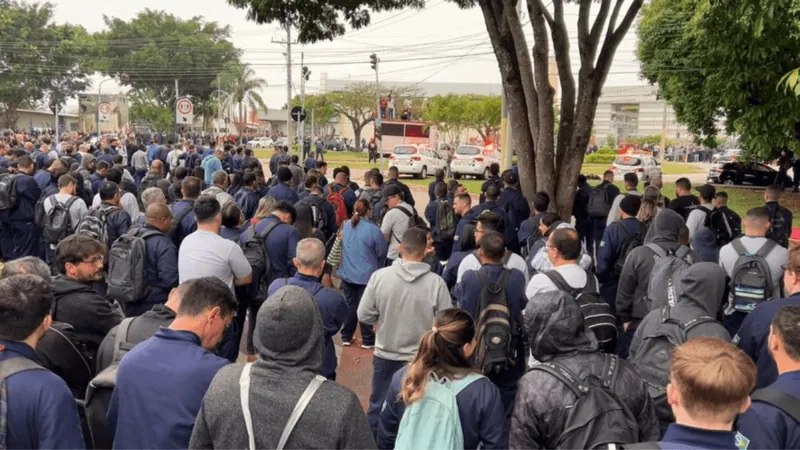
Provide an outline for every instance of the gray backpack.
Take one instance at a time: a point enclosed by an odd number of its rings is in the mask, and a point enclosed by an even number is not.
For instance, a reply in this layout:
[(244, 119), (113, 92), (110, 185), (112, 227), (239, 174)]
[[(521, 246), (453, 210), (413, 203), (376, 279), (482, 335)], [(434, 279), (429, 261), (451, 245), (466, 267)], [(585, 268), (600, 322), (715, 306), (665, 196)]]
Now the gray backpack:
[(62, 240), (71, 235), (73, 231), (73, 227), (69, 210), (73, 204), (78, 198), (73, 196), (64, 203), (58, 201), (55, 195), (50, 195), (45, 201), (50, 205), (51, 209), (46, 215), (44, 219), (42, 234), (46, 243), (52, 245), (58, 245)]
[(0, 449), (7, 449), (8, 425), (7, 419), (8, 415), (7, 384), (6, 379), (14, 375), (25, 371), (36, 370), (47, 370), (34, 361), (24, 357), (12, 357), (4, 360), (0, 361)]
[(691, 329), (704, 323), (717, 322), (714, 318), (707, 316), (700, 316), (685, 322), (681, 322), (671, 317), (671, 305), (666, 305), (661, 308), (660, 321), (653, 331), (642, 329), (641, 337), (641, 343), (635, 355), (630, 361), (643, 380), (653, 401), (657, 416), (662, 425), (675, 421), (666, 397), (666, 386), (669, 381), (669, 373), (671, 361), (672, 350), (688, 340)]
[(145, 240), (150, 237), (163, 234), (158, 231), (141, 228), (134, 228), (126, 234), (118, 238), (111, 247), (108, 256), (108, 272), (106, 278), (108, 286), (107, 293), (109, 297), (123, 305), (136, 303), (142, 300), (147, 296), (149, 289), (146, 274), (146, 267), (147, 257)]
[(774, 292), (771, 270), (766, 260), (767, 255), (779, 244), (769, 238), (756, 253), (750, 253), (738, 238), (730, 243), (739, 256), (736, 261), (730, 281), (730, 292), (734, 310), (740, 312), (748, 313), (754, 310), (759, 304), (772, 299)]
[(690, 249), (683, 245), (675, 251), (667, 251), (657, 244), (652, 243), (644, 245), (654, 252), (656, 260), (650, 275), (645, 300), (649, 306), (649, 312), (667, 305), (674, 306), (680, 296), (680, 280), (682, 272), (692, 264)]

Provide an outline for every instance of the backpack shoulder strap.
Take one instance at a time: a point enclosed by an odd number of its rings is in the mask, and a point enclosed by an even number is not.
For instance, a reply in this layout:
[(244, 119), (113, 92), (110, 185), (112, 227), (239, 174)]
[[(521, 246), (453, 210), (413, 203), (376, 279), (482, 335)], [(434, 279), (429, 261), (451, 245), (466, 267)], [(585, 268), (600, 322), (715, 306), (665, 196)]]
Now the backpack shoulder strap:
[(762, 258), (766, 258), (767, 256), (777, 244), (774, 240), (770, 239), (767, 239), (766, 241), (756, 253), (756, 255)]
[(116, 356), (119, 352), (124, 344), (128, 341), (128, 337), (131, 325), (135, 318), (125, 318), (119, 325), (115, 338), (114, 345), (114, 357), (116, 360)]
[(271, 222), (273, 223), (268, 224), (264, 231), (260, 233), (255, 234), (255, 238), (262, 241), (266, 239), (266, 238), (272, 231), (274, 229), (283, 222), (279, 221), (281, 220), (275, 220)]
[(413, 214), (404, 208), (400, 206), (396, 206), (398, 207), (392, 208), (402, 211), (407, 217), (411, 218)]
[(751, 396), (751, 401), (766, 403), (779, 409), (793, 418), (796, 422), (800, 422), (800, 399), (772, 388), (767, 387), (755, 391)]
[(572, 372), (561, 364), (550, 362), (543, 362), (545, 363), (540, 363), (531, 368), (531, 372), (535, 370), (546, 372), (553, 376), (566, 385), (577, 397), (581, 397), (588, 392), (588, 387)]
[(71, 196), (67, 201), (65, 204), (65, 208), (68, 212), (70, 208), (71, 208), (72, 204), (76, 202), (79, 198), (76, 196)]
[(684, 259), (690, 252), (690, 250), (688, 246), (681, 245), (675, 253), (675, 256), (679, 259)]
[(688, 334), (690, 330), (699, 325), (706, 323), (716, 322), (717, 321), (709, 316), (700, 316), (682, 324), (680, 326), (684, 334)]
[(575, 297), (580, 294), (581, 290), (580, 289), (576, 289), (569, 285), (563, 277), (557, 270), (551, 270), (543, 273), (548, 277), (559, 290), (564, 291)]
[(619, 222), (614, 222), (616, 223), (620, 226), (623, 231), (625, 235), (625, 241), (633, 237), (633, 232), (621, 221), (617, 221)]
[(599, 285), (598, 281), (593, 272), (588, 270), (584, 269), (587, 279), (586, 283), (584, 287), (581, 291), (581, 293), (599, 293)]
[(658, 257), (663, 257), (667, 255), (667, 253), (662, 247), (655, 243), (648, 243), (650, 244), (645, 244), (645, 246), (655, 253)]
[(191, 204), (191, 205), (187, 207), (179, 214), (174, 219), (174, 226), (177, 226), (182, 223), (182, 222), (194, 209), (194, 203)]
[(315, 393), (326, 380), (327, 379), (317, 374), (311, 381), (301, 396), (291, 414), (287, 423), (282, 432), (277, 448), (277, 450), (283, 450), (293, 430)]
[(604, 354), (605, 362), (604, 361), (603, 371), (600, 378), (603, 386), (607, 389), (612, 389), (617, 379), (619, 368), (619, 361), (617, 356), (615, 355)]
[(23, 357), (13, 357), (0, 361), (0, 376), (7, 378), (15, 374), (26, 371), (35, 370), (47, 370), (42, 366), (33, 360)]
[(454, 395), (458, 395), (462, 391), (474, 382), (486, 377), (483, 376), (483, 375), (475, 373), (471, 373), (460, 380), (456, 380), (450, 383), (450, 388)]
[(731, 243), (732, 247), (736, 252), (739, 256), (743, 256), (747, 254), (748, 252), (747, 250), (742, 243), (740, 239), (734, 239)]

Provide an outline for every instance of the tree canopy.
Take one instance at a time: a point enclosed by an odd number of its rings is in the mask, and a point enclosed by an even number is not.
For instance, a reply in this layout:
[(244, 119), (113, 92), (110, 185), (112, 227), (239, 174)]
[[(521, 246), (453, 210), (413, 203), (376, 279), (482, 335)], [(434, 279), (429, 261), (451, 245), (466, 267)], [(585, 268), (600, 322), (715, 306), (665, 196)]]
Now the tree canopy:
[(764, 159), (774, 158), (784, 146), (800, 151), (800, 102), (778, 85), (785, 75), (797, 67), (797, 55), (800, 50), (800, 0), (778, 0), (767, 2), (755, 2), (744, 0), (728, 0), (713, 2), (701, 0), (654, 0), (644, 8), (639, 30), (638, 56), (642, 63), (642, 75), (652, 83), (658, 83), (660, 95), (672, 105), (679, 121), (685, 123), (698, 141), (713, 147), (722, 125), (728, 134), (739, 135), (741, 147), (751, 154)]
[(459, 143), (462, 132), (467, 129), (475, 129), (484, 140), (494, 135), (500, 125), (501, 117), (501, 98), (497, 96), (463, 95), (450, 94), (445, 96), (435, 96), (428, 99), (427, 106), (422, 112), (422, 119), (437, 122), (440, 133), (446, 141), (455, 144)]
[[(495, 54), (506, 95), (513, 141), (512, 146), (518, 157), (523, 192), (530, 199), (538, 189), (551, 195), (552, 206), (565, 218), (570, 214), (579, 172), (590, 137), (599, 98), (610, 69), (616, 50), (637, 16), (644, 0), (554, 0), (546, 5), (544, 0), (530, 0), (525, 3), (534, 38), (533, 47), (527, 43), (520, 15), (516, 10), (518, 0), (449, 0), (462, 8), (481, 7), (489, 38)], [(322, 2), (255, 0), (228, 0), (229, 4), (246, 9), (249, 18), (260, 23), (274, 22), (297, 28), (299, 41), (307, 43), (334, 38), (345, 33), (345, 24), (356, 29), (369, 25), (371, 12), (424, 6), (423, 0), (333, 0)], [(549, 80), (549, 61), (551, 41), (559, 75), (561, 94), (557, 132), (553, 105), (555, 90)], [(578, 4), (577, 36), (569, 35), (564, 10), (567, 3)], [(571, 64), (570, 45), (576, 36), (580, 60), (577, 81)]]
[(92, 72), (80, 55), (92, 52), (93, 43), (90, 35), (82, 27), (52, 23), (53, 10), (50, 4), (25, 3), (12, 0), (0, 0), (0, 87), (0, 111), (3, 128), (14, 128), (17, 120), (17, 109), (22, 105), (36, 105), (45, 100), (52, 111), (60, 110), (66, 100), (87, 87), (89, 83), (88, 75)]

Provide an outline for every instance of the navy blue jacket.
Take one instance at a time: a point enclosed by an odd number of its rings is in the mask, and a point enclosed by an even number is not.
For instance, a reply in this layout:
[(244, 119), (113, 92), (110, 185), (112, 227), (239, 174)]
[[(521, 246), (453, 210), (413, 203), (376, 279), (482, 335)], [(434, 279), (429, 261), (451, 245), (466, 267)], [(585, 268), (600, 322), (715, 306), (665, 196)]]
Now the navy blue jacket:
[(93, 195), (97, 195), (102, 184), (105, 180), (105, 178), (97, 173), (93, 173), (90, 177), (91, 186), (92, 186)]
[(17, 202), (15, 206), (5, 213), (10, 221), (29, 222), (34, 220), (35, 216), (35, 206), (39, 199), (42, 195), (42, 191), (32, 176), (25, 174), (20, 174), (16, 179)]
[(572, 213), (576, 220), (577, 221), (585, 221), (589, 219), (588, 210), (588, 205), (592, 188), (588, 183), (578, 187), (574, 200)]
[(333, 338), (341, 329), (348, 316), (348, 307), (343, 297), (338, 291), (323, 287), (317, 277), (297, 273), (291, 278), (283, 278), (275, 280), (269, 287), (268, 296), (270, 296), (283, 286), (289, 285), (301, 287), (313, 296), (319, 307), (323, 326), (325, 347), (321, 374), (329, 379), (334, 380), (336, 375), (337, 360), (334, 347)]
[[(298, 231), (292, 226), (284, 223), (281, 223), (274, 228), (265, 239), (265, 247), (269, 256), (270, 260), (273, 279), (288, 278), (294, 275), (296, 271), (293, 260), (296, 255), (296, 250), (297, 244), (300, 240)], [(255, 225), (254, 231), (257, 233), (262, 233), (270, 223), (281, 220), (276, 216), (271, 214)], [(247, 240), (249, 233), (243, 233), (239, 243), (243, 245)]]
[(444, 182), (443, 180), (439, 180), (437, 179), (430, 183), (428, 187), (429, 201), (432, 202), (437, 199), (436, 198), (435, 193), (435, 189), (437, 185)]
[(436, 223), (437, 216), (439, 204), (443, 201), (447, 201), (447, 197), (441, 197), (441, 198), (433, 200), (426, 206), (425, 213), (425, 217), (429, 224), (432, 231), (432, 236), (435, 242), (442, 242), (442, 240), (438, 234)]
[[(152, 236), (145, 240), (146, 247), (147, 261), (145, 269), (147, 281), (150, 291), (145, 301), (145, 311), (151, 309), (154, 304), (165, 303), (171, 290), (178, 285), (179, 276), (178, 271), (178, 250), (171, 238), (159, 232), (159, 234)], [(150, 225), (144, 225), (144, 230), (159, 231)]]
[(455, 288), (457, 279), (458, 269), (461, 263), (465, 257), (474, 252), (474, 249), (464, 250), (466, 251), (453, 252), (448, 260), (445, 268), (442, 274), (442, 278), (446, 283), (448, 288), (452, 290)]
[(107, 415), (109, 428), (114, 435), (114, 449), (166, 448), (188, 448), (189, 442), (196, 416), (200, 409), (204, 395), (216, 373), (229, 362), (200, 347), (200, 338), (192, 332), (160, 328), (154, 336), (138, 344), (125, 355), (119, 366), (116, 387), (113, 392)]
[(481, 191), (479, 197), (479, 202), (482, 203), (486, 201), (485, 194), (487, 190), (491, 185), (495, 185), (502, 190), (503, 184), (502, 186), (502, 181), (499, 176), (494, 175), (490, 175), (484, 182), (481, 186)]
[(253, 218), (257, 210), (259, 201), (259, 197), (252, 189), (245, 187), (243, 187), (235, 193), (234, 198), (235, 201), (241, 210), (246, 220), (249, 220)]
[(281, 158), (279, 154), (273, 154), (271, 158), (270, 159), (269, 166), (270, 172), (272, 175), (276, 175), (277, 173), (279, 161), (281, 160)]
[(310, 156), (305, 160), (304, 164), (304, 168), (306, 172), (307, 172), (312, 169), (316, 169), (316, 159)]
[[(503, 402), (507, 416), (510, 418), (513, 407), (514, 396), (518, 380), (524, 375), (526, 368), (526, 354), (524, 350), (526, 339), (522, 337), (517, 341), (518, 347), (518, 361), (514, 368), (500, 374), (492, 374), (487, 376), (503, 393)], [(461, 280), (454, 290), (459, 306), (470, 314), (476, 322), (480, 319), (481, 307), (481, 297), (482, 287), (476, 271), (466, 271)], [(527, 305), (526, 288), (526, 282), (524, 274), (517, 270), (512, 269), (508, 283), (505, 287), (510, 314), (513, 316), (522, 329), (522, 313)], [(480, 270), (486, 274), (489, 283), (496, 283), (503, 269), (503, 265), (483, 265)]]
[(747, 315), (733, 340), (744, 352), (748, 354), (758, 367), (755, 389), (765, 388), (775, 382), (778, 377), (777, 368), (767, 349), (767, 343), (771, 324), (777, 311), (784, 306), (791, 305), (800, 306), (800, 293), (796, 293), (788, 298), (762, 303), (756, 307), (754, 311)]
[(783, 215), (789, 231), (790, 235), (792, 230), (792, 221), (793, 217), (792, 212), (788, 209), (784, 207), (780, 206), (778, 202), (766, 202), (765, 205), (770, 211), (772, 214), (776, 209), (780, 209), (780, 211)]
[[(699, 429), (672, 423), (667, 429), (664, 436), (660, 442), (661, 449), (677, 449), (696, 450), (707, 449), (709, 450), (724, 449), (737, 450), (737, 433), (733, 431), (716, 431)], [(740, 447), (743, 448), (752, 448), (750, 447)]]
[[(187, 214), (176, 227), (173, 238), (175, 246), (179, 248), (184, 238), (195, 231), (197, 228), (194, 211), (193, 210)], [(186, 208), (190, 208), (194, 205), (194, 201), (190, 200), (179, 200), (173, 204), (172, 208), (174, 221), (176, 220)]]
[[(509, 218), (505, 211), (497, 203), (490, 201), (486, 201), (470, 209), (458, 223), (456, 231), (456, 236), (462, 236), (464, 226), (471, 222), (475, 222), (483, 211), (489, 211), (503, 218), (504, 230), (502, 230), (507, 248), (513, 248), (513, 244), (519, 242), (517, 238), (516, 233), (513, 228), (509, 225)], [(454, 240), (453, 252), (460, 251), (461, 247), (460, 239)]]
[(31, 156), (35, 163), (35, 169), (37, 170), (44, 169), (50, 166), (52, 160), (47, 153), (41, 153), (38, 149), (31, 154)]
[(405, 202), (411, 205), (412, 207), (415, 206), (415, 200), (408, 186), (397, 179), (391, 179), (385, 182), (384, 187), (388, 186), (393, 185), (397, 186), (402, 191), (404, 196)]
[(97, 158), (98, 162), (101, 161), (105, 161), (108, 163), (109, 167), (113, 167), (115, 154), (112, 154), (109, 150), (109, 153), (100, 153), (99, 155), (95, 155)]
[(191, 172), (200, 162), (202, 158), (201, 154), (196, 153), (192, 153), (186, 152), (181, 155), (180, 159), (185, 161), (185, 167)]
[(271, 197), (278, 201), (284, 200), (288, 201), (293, 204), (298, 201), (298, 197), (297, 192), (290, 188), (287, 183), (279, 183), (268, 190), (266, 195)]
[[(71, 392), (64, 380), (49, 370), (31, 370), (18, 373), (6, 379), (7, 395), (7, 427), (6, 446), (10, 449), (74, 449), (85, 448), (77, 408)], [(38, 362), (35, 350), (23, 342), (0, 340), (0, 344), (6, 348), (0, 354), (0, 360), (21, 357)]]
[(620, 274), (614, 272), (614, 268), (617, 261), (621, 256), (626, 236), (623, 225), (634, 235), (643, 232), (644, 228), (640, 222), (634, 218), (628, 218), (617, 222), (613, 223), (605, 229), (599, 248), (597, 258), (597, 274), (598, 280), (602, 283), (612, 283), (615, 285), (619, 278)]
[[(800, 425), (793, 418), (776, 407), (755, 400), (750, 407), (738, 420), (739, 432), (750, 440), (750, 449), (793, 449), (800, 448)], [(782, 373), (770, 387), (800, 400), (800, 371)]]
[(525, 245), (529, 237), (534, 235), (538, 235), (539, 231), (538, 229), (541, 219), (545, 215), (542, 213), (533, 216), (523, 221), (520, 225), (518, 232), (518, 240), (521, 246)]
[(132, 223), (130, 215), (125, 211), (118, 207), (113, 207), (106, 203), (101, 203), (100, 207), (107, 208), (114, 208), (107, 212), (106, 216), (107, 220), (108, 242), (109, 247), (121, 236), (127, 233), (130, 229)]
[[(487, 378), (474, 381), (460, 392), (456, 397), (463, 436), (464, 449), (477, 449), (479, 446), (484, 449), (508, 449), (508, 438), (507, 423), (504, 413), (499, 391)], [(408, 368), (406, 366), (394, 373), (386, 397), (386, 401), (379, 417), (377, 436), (378, 449), (393, 449), (401, 420), (405, 411), (406, 406), (399, 397)]]
[(318, 182), (319, 186), (323, 188), (327, 186), (329, 183), (329, 182), (325, 175), (321, 175)]
[(508, 215), (516, 236), (518, 233), (522, 222), (530, 217), (530, 207), (528, 202), (521, 192), (517, 189), (506, 187), (502, 193), (498, 203)]
[(53, 185), (52, 178), (52, 173), (46, 170), (42, 170), (36, 173), (35, 173), (33, 177), (40, 189), (44, 192), (52, 183)]

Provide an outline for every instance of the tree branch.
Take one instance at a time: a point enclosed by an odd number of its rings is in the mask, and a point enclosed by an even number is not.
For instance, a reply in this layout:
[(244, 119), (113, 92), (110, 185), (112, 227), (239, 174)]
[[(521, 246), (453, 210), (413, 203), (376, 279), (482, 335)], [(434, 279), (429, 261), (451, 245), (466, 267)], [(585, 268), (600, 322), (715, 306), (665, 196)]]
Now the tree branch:
[[(551, 34), (560, 83), (562, 88), (559, 129), (555, 152), (556, 167), (560, 167), (567, 152), (567, 148), (573, 131), (575, 111), (575, 82), (571, 65), (569, 38), (565, 20), (562, 0), (554, 1), (555, 23), (551, 28)], [(586, 0), (581, 0), (582, 12), (588, 16), (589, 8), (583, 3), (590, 3)], [(586, 62), (581, 54), (581, 66), (583, 67)], [(582, 47), (580, 37), (579, 39), (579, 48)], [(588, 19), (584, 22), (588, 24)], [(579, 31), (581, 26), (579, 23)]]
[(608, 41), (611, 37), (614, 30), (616, 26), (616, 22), (622, 6), (625, 0), (616, 0), (615, 6), (608, 25), (606, 36), (605, 40)]
[[(643, 4), (643, 0), (633, 0), (619, 27), (610, 34), (607, 33), (605, 41), (599, 55), (596, 67), (596, 73), (594, 77), (595, 90), (600, 89), (605, 82), (613, 60), (613, 56), (622, 40), (629, 30)], [(617, 0), (617, 6), (615, 6), (615, 14), (619, 13), (616, 9), (624, 0)], [(608, 31), (611, 32), (615, 19), (613, 16)]]
[[(600, 9), (589, 34), (589, 40), (591, 63), (594, 64), (594, 60), (596, 56), (601, 34), (604, 28), (609, 13), (612, 0), (602, 0)], [(615, 17), (613, 21), (617, 21)], [(587, 16), (587, 22), (588, 20), (588, 14)]]

